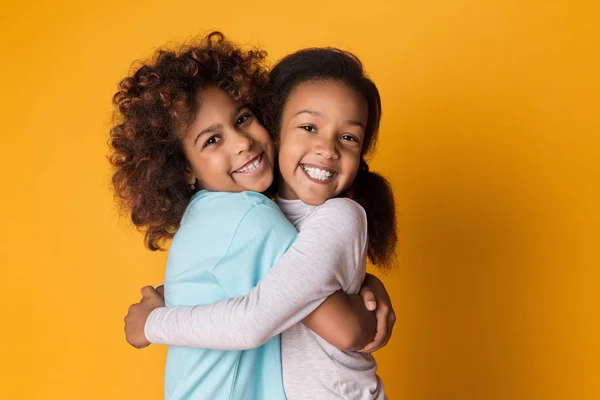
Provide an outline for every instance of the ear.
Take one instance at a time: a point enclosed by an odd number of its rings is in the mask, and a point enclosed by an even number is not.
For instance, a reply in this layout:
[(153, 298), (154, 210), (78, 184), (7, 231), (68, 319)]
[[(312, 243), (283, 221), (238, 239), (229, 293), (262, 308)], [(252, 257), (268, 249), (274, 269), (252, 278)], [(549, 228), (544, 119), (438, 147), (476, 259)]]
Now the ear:
[(184, 173), (185, 179), (187, 183), (191, 185), (195, 183), (197, 180), (197, 178), (194, 173), (194, 172), (189, 164), (185, 169)]

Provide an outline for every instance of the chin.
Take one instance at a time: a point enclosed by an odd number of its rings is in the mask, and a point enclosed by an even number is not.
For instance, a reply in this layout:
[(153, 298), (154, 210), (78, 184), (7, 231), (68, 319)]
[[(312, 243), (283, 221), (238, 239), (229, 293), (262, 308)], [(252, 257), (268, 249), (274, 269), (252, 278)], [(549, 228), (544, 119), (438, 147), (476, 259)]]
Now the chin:
[(271, 185), (273, 181), (269, 181), (269, 182), (262, 183), (256, 186), (256, 188), (250, 190), (261, 193), (265, 192)]
[(273, 181), (272, 176), (270, 177), (264, 177), (261, 179), (257, 181), (255, 181), (245, 187), (246, 192), (247, 191), (252, 191), (261, 193), (266, 191), (271, 185)]

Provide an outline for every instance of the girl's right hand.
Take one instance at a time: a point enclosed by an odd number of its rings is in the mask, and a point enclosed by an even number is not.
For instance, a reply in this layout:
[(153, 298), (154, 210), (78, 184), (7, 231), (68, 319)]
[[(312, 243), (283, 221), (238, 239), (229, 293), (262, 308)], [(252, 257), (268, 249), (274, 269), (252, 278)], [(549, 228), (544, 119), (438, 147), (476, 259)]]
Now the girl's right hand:
[(385, 346), (391, 337), (396, 318), (389, 295), (382, 282), (376, 276), (367, 273), (359, 294), (363, 299), (366, 308), (371, 311), (375, 311), (377, 322), (377, 332), (374, 340), (359, 352), (371, 353)]
[(156, 308), (164, 306), (164, 300), (163, 295), (164, 291), (164, 287), (160, 286), (156, 289), (151, 286), (141, 288), (142, 298), (139, 303), (134, 304), (129, 307), (128, 313), (125, 318), (125, 332), (127, 342), (132, 346), (138, 349), (146, 347), (150, 344), (144, 333), (145, 324), (152, 310)]

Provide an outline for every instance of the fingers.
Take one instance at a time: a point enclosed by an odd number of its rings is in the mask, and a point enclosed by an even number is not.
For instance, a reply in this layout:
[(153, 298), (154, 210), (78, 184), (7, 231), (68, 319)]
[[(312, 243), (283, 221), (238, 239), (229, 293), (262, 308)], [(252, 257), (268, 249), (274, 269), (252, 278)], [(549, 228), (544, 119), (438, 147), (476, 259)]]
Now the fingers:
[(124, 329), (127, 343), (129, 343), (133, 348), (140, 349), (147, 347), (150, 343), (145, 336), (144, 331), (144, 327), (147, 316), (146, 308), (145, 304), (140, 303), (129, 305), (128, 313), (124, 319), (125, 324)]
[(129, 306), (127, 314), (124, 319), (125, 324), (124, 328), (127, 342), (134, 348), (139, 349), (149, 346), (151, 344), (146, 337), (144, 331), (145, 324), (149, 315), (155, 308), (164, 306), (163, 288), (156, 289), (151, 286), (146, 286), (141, 289), (142, 298), (139, 303), (136, 303)]
[(160, 306), (164, 305), (164, 297), (155, 289), (151, 286), (146, 286), (141, 289), (142, 297), (140, 301), (140, 305), (142, 303), (147, 303), (154, 304)]
[(395, 313), (391, 308), (382, 303), (376, 313), (377, 321), (377, 332), (373, 341), (360, 351), (370, 353), (371, 353), (387, 345), (390, 339), (396, 319)]
[(126, 336), (126, 341), (133, 347), (136, 349), (141, 349), (149, 346), (151, 344), (148, 342), (139, 342), (133, 341), (129, 339)]
[(368, 287), (364, 287), (360, 290), (359, 294), (363, 299), (366, 308), (370, 311), (375, 311), (377, 307), (377, 303), (375, 295)]
[(393, 310), (392, 310), (389, 315), (389, 319), (388, 326), (389, 331), (387, 337), (387, 339), (384, 345), (385, 347), (389, 341), (392, 335), (393, 329), (396, 322), (396, 316)]
[(161, 285), (155, 289), (153, 286), (146, 286), (142, 287), (140, 291), (142, 296), (138, 304), (152, 304), (159, 307), (164, 305), (164, 286)]
[(154, 287), (150, 286), (145, 286), (141, 288), (141, 293), (143, 297), (150, 297), (154, 295), (157, 295), (158, 293)]
[(386, 342), (387, 344), (389, 330), (388, 323), (388, 319), (386, 315), (383, 319), (380, 315), (377, 315), (377, 330), (376, 335), (372, 342), (365, 347), (361, 352), (373, 352), (384, 346)]
[(156, 287), (155, 289), (164, 299), (164, 285), (160, 285)]
[(372, 342), (368, 344), (365, 348), (360, 351), (369, 353), (377, 350), (383, 346), (387, 340), (388, 328), (387, 319), (377, 319), (377, 332), (375, 337)]
[(127, 323), (128, 319), (128, 318), (134, 311), (137, 304), (138, 303), (134, 304), (133, 304), (128, 307), (128, 311), (125, 317), (124, 318), (124, 322)]

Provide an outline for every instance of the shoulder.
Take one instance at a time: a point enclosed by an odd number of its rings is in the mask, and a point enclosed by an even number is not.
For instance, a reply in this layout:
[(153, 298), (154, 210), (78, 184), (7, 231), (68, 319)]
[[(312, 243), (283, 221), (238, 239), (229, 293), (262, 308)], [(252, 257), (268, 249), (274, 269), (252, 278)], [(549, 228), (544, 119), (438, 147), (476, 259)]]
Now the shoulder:
[(338, 212), (346, 213), (356, 215), (364, 215), (365, 211), (361, 205), (355, 201), (349, 198), (345, 197), (340, 197), (334, 198), (328, 200), (316, 208), (322, 208), (334, 210), (338, 210)]
[(267, 205), (271, 204), (275, 205), (275, 203), (267, 197), (260, 193), (247, 191), (243, 192), (211, 192), (204, 190), (195, 194), (190, 201), (187, 209), (203, 209), (216, 207), (227, 210), (246, 209), (252, 208), (254, 205), (261, 204)]
[[(195, 194), (191, 200), (183, 216), (178, 230), (175, 237), (181, 239), (188, 236), (191, 241), (196, 241), (200, 238), (210, 238), (210, 242), (217, 241), (221, 243), (224, 238), (234, 236), (240, 227), (245, 226), (246, 231), (262, 232), (266, 229), (270, 229), (270, 225), (276, 221), (281, 224), (280, 218), (287, 221), (273, 201), (259, 193), (247, 192), (238, 193), (201, 191)], [(266, 221), (264, 215), (270, 216)]]
[(239, 226), (238, 230), (249, 231), (259, 236), (263, 235), (268, 231), (279, 231), (281, 234), (288, 233), (296, 234), (296, 230), (288, 220), (280, 209), (277, 204), (265, 196), (261, 194), (253, 192), (244, 192), (239, 194), (244, 197), (244, 212), (239, 221)]
[(334, 198), (328, 200), (321, 205), (316, 207), (305, 221), (301, 229), (301, 236), (304, 231), (308, 235), (314, 235), (320, 237), (331, 245), (346, 246), (350, 243), (355, 243), (359, 248), (367, 242), (368, 231), (367, 218), (364, 209), (356, 202), (348, 198)]
[(253, 252), (260, 254), (271, 249), (280, 254), (287, 249), (294, 240), (297, 234), (296, 230), (274, 202), (264, 196), (248, 192), (248, 195), (240, 194), (243, 198), (242, 202), (244, 205), (235, 222), (235, 226), (227, 254), (227, 257), (237, 254), (247, 256)]
[(192, 221), (205, 220), (210, 220), (217, 218), (225, 224), (241, 220), (251, 210), (257, 206), (268, 208), (277, 208), (276, 204), (267, 197), (259, 193), (251, 192), (211, 192), (205, 190), (195, 193), (188, 205), (182, 220), (182, 225)]
[(343, 289), (348, 290), (358, 273), (364, 272), (368, 241), (368, 230), (366, 212), (358, 203), (348, 198), (333, 198), (316, 207), (305, 221), (300, 231), (299, 240), (302, 238), (307, 245), (308, 250), (319, 254), (320, 259), (326, 262), (319, 263), (325, 270), (334, 272)]
[[(216, 227), (215, 231), (220, 231), (224, 229), (231, 230), (234, 237), (263, 237), (274, 231), (287, 235), (295, 235), (296, 231), (279, 208), (276, 203), (261, 193), (247, 191), (238, 193), (226, 192), (208, 192), (199, 198), (194, 198), (195, 204), (190, 204), (191, 214), (196, 216), (192, 219), (199, 220), (212, 221), (211, 226)], [(196, 208), (202, 211), (193, 212)]]
[(176, 249), (182, 246), (197, 250), (199, 242), (211, 253), (226, 253), (228, 248), (234, 243), (264, 242), (266, 240), (281, 241), (286, 243), (294, 239), (297, 232), (281, 212), (276, 204), (267, 197), (259, 193), (251, 192), (232, 193), (228, 192), (211, 192), (203, 191), (196, 194), (190, 202), (173, 241)]
[(361, 205), (349, 198), (333, 198), (328, 200), (314, 210), (314, 215), (319, 217), (321, 219), (335, 220), (342, 224), (351, 224), (360, 227), (366, 227), (367, 223), (367, 217), (365, 211)]

